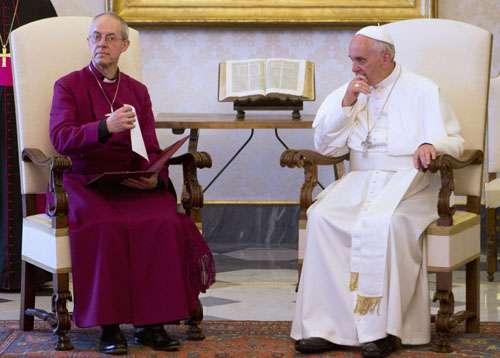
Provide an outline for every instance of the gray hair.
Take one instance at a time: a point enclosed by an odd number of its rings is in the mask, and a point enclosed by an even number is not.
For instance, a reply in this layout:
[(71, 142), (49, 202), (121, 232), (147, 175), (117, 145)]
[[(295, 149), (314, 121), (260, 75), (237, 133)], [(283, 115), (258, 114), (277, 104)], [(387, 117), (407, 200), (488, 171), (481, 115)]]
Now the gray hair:
[(395, 49), (394, 45), (391, 44), (383, 41), (375, 40), (374, 41), (374, 46), (381, 54), (388, 53), (391, 57), (392, 60), (394, 60), (395, 54)]
[(128, 40), (129, 36), (129, 29), (128, 25), (122, 17), (113, 12), (109, 11), (110, 12), (104, 12), (97, 15), (93, 17), (92, 21), (92, 25), (99, 18), (103, 16), (108, 16), (113, 18), (119, 21), (121, 25), (121, 36), (123, 40)]

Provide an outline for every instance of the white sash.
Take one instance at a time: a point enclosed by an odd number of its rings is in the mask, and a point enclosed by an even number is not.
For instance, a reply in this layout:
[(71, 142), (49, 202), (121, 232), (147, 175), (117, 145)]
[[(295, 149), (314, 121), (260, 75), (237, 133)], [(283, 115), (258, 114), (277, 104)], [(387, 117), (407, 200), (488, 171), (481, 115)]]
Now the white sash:
[(387, 248), (391, 218), (396, 208), (410, 187), (418, 172), (413, 166), (412, 156), (390, 156), (384, 153), (351, 151), (350, 158), (351, 171), (367, 170), (371, 171), (393, 171), (394, 174), (389, 181), (376, 196), (373, 201), (366, 203), (352, 231), (351, 270), (351, 276), (350, 289), (358, 292), (358, 298), (355, 313), (366, 314), (377, 308), (383, 293)]

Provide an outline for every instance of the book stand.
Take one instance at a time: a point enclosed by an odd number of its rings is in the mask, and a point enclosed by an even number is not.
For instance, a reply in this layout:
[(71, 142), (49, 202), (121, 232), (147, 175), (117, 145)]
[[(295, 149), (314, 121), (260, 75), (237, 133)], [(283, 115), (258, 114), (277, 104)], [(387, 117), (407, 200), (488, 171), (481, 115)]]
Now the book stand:
[(303, 109), (303, 100), (294, 99), (286, 98), (288, 99), (274, 98), (260, 98), (254, 99), (250, 99), (240, 100), (234, 100), (233, 105), (233, 109), (237, 111), (236, 118), (238, 120), (244, 120), (245, 116), (245, 111), (250, 110), (273, 111), (278, 110), (283, 111), (292, 110), (292, 120), (300, 120), (301, 116), (299, 111)]

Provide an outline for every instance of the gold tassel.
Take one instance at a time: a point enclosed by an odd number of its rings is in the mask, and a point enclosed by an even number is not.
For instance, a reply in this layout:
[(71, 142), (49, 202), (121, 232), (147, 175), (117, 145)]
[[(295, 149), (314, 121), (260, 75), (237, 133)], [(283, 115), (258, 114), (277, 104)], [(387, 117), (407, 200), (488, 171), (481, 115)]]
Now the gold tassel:
[(350, 275), (350, 280), (349, 287), (350, 291), (356, 291), (358, 288), (359, 272), (351, 272)]
[(381, 300), (382, 297), (368, 297), (357, 295), (357, 300), (356, 305), (354, 310), (354, 314), (365, 315), (369, 313), (373, 313), (376, 309), (378, 310)]

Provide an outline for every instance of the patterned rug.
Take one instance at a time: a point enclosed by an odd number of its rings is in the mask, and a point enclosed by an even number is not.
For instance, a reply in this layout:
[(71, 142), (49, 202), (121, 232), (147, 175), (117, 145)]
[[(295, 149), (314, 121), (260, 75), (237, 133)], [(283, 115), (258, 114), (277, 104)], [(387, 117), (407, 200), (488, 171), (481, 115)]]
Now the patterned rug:
[[(145, 347), (129, 344), (129, 357), (177, 357), (196, 358), (213, 357), (218, 358), (241, 357), (298, 357), (303, 356), (294, 352), (293, 342), (288, 335), (290, 331), (290, 322), (276, 321), (208, 321), (203, 323), (203, 328), (207, 338), (200, 342), (184, 341), (180, 351), (175, 353), (157, 352)], [(75, 347), (74, 351), (64, 352), (55, 352), (53, 348), (55, 340), (48, 326), (41, 322), (36, 322), (35, 330), (31, 332), (23, 332), (18, 330), (18, 321), (0, 321), (0, 357), (107, 357), (96, 352), (99, 336), (99, 329), (73, 329), (70, 334), (71, 340)], [(432, 345), (415, 347), (405, 346), (393, 356), (400, 357), (462, 357), (466, 356), (483, 357), (500, 357), (500, 322), (481, 322), (481, 334), (460, 334), (451, 341), (456, 352), (447, 355), (432, 353)], [(322, 355), (323, 356), (360, 357), (359, 349), (347, 349)], [(168, 326), (167, 330), (177, 338), (184, 339), (185, 326)], [(129, 342), (132, 342), (132, 334), (133, 330), (131, 326), (124, 326), (124, 332)]]

